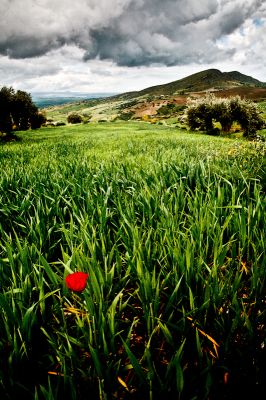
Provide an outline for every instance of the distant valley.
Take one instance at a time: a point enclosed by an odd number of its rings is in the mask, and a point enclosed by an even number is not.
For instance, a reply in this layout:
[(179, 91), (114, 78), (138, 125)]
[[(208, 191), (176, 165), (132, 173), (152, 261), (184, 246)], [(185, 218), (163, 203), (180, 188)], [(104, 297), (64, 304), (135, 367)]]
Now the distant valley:
[(37, 106), (39, 108), (45, 108), (53, 106), (59, 106), (64, 104), (93, 99), (103, 98), (114, 95), (114, 93), (76, 93), (66, 92), (64, 93), (32, 93), (32, 97), (33, 101)]

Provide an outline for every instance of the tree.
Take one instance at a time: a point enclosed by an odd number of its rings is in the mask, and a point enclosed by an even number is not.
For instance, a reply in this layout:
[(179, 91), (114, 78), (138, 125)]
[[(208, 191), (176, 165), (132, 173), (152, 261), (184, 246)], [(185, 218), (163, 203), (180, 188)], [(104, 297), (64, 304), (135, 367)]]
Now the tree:
[(12, 106), (12, 112), (13, 120), (17, 130), (26, 130), (30, 128), (31, 124), (31, 117), (32, 115), (37, 113), (38, 112), (38, 108), (33, 104), (31, 97), (31, 95), (23, 91), (18, 90), (14, 95), (13, 97)]
[(67, 122), (72, 124), (81, 123), (83, 120), (82, 116), (79, 114), (75, 112), (70, 113), (67, 117)]
[(39, 113), (38, 109), (32, 101), (31, 95), (24, 91), (18, 90), (17, 92), (12, 88), (2, 87), (0, 91), (0, 131), (9, 134), (14, 130), (26, 130), (30, 128), (34, 129), (41, 126), (42, 123), (45, 122), (45, 117)]
[(215, 99), (217, 100), (213, 102), (213, 116), (215, 120), (220, 122), (221, 126), (223, 132), (228, 133), (229, 133), (233, 123), (234, 118), (233, 118), (230, 106), (230, 102), (226, 101), (223, 99)]
[(243, 135), (246, 137), (251, 137), (256, 136), (256, 132), (263, 127), (263, 121), (255, 104), (250, 101), (241, 99), (239, 96), (232, 97), (227, 99), (221, 98), (217, 98), (212, 94), (207, 94), (205, 97), (189, 100), (186, 113), (187, 122), (191, 130), (199, 129), (211, 133), (217, 132), (217, 128), (214, 128), (214, 123), (219, 122), (224, 133), (230, 132), (233, 122), (238, 122), (241, 126), (243, 130)]
[(14, 91), (12, 88), (2, 87), (0, 91), (0, 132), (10, 133), (12, 130), (13, 126), (12, 113), (11, 115), (12, 105), (12, 100), (14, 95)]
[(31, 129), (36, 129), (40, 128), (43, 124), (45, 124), (47, 120), (45, 115), (42, 113), (38, 111), (34, 113), (30, 116), (30, 119)]

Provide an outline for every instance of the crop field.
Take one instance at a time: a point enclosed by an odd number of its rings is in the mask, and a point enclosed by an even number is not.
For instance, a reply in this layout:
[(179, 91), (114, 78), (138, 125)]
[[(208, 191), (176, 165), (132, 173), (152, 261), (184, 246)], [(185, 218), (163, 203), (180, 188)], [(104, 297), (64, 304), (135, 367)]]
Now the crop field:
[[(266, 393), (265, 370), (265, 327), (266, 283), (265, 226), (266, 196), (265, 143), (188, 133), (174, 128), (135, 122), (118, 122), (49, 128), (17, 134), (22, 141), (0, 144), (0, 354), (0, 399), (26, 398), (31, 399), (135, 399), (150, 400), (163, 398), (187, 400), (246, 398), (251, 389), (253, 399), (263, 399)], [(86, 288), (80, 292), (68, 289), (65, 278), (75, 271), (86, 272), (88, 276)]]

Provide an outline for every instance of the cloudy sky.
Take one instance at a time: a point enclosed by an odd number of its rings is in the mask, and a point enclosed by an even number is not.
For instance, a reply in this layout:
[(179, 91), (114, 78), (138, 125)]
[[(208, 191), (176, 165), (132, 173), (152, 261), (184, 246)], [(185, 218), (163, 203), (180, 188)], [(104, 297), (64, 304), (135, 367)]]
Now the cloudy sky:
[(67, 91), (93, 93), (107, 92), (114, 93), (141, 89), (152, 85), (169, 82), (208, 68), (217, 68), (223, 71), (236, 70), (266, 82), (266, 0), (62, 0), (0, 0), (0, 86), (5, 85), (32, 92), (62, 92)]

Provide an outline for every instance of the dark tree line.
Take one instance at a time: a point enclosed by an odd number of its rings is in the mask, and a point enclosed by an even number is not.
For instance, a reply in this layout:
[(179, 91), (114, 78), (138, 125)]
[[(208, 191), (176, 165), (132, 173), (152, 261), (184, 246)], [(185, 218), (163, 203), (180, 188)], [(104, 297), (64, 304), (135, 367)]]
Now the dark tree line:
[(11, 87), (2, 87), (0, 90), (0, 132), (3, 132), (9, 134), (17, 130), (26, 130), (30, 128), (35, 129), (39, 128), (46, 120), (43, 114), (39, 112), (38, 108), (33, 102), (30, 94), (24, 91), (20, 90), (16, 91)]

